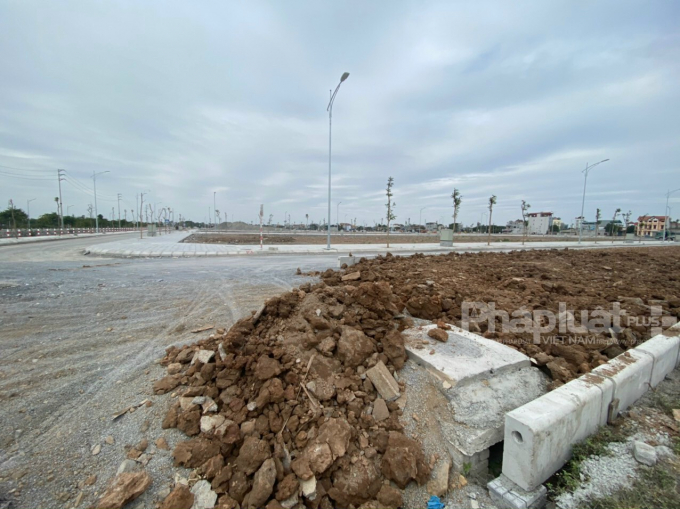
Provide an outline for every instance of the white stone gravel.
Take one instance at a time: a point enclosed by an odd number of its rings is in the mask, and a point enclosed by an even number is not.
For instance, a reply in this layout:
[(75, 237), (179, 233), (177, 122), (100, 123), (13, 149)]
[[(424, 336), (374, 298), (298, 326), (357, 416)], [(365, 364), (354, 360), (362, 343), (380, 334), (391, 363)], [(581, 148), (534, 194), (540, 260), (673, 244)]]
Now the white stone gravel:
[(559, 509), (578, 509), (587, 506), (588, 500), (608, 496), (624, 488), (630, 487), (637, 476), (638, 462), (632, 457), (632, 446), (630, 442), (623, 443), (615, 442), (606, 446), (611, 455), (605, 456), (594, 456), (582, 461), (580, 468), (582, 479), (581, 486), (571, 493), (566, 493), (558, 497), (555, 502)]

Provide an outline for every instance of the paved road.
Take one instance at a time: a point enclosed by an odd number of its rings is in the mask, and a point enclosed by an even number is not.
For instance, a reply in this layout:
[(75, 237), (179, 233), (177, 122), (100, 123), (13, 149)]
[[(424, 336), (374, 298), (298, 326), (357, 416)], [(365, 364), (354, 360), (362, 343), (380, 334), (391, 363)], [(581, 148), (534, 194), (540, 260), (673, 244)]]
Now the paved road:
[[(197, 341), (211, 333), (193, 334), (189, 331), (207, 323), (228, 328), (235, 320), (255, 309), (266, 299), (310, 279), (295, 275), (295, 270), (324, 270), (337, 262), (333, 257), (292, 256), (263, 258), (109, 259), (81, 255), (83, 244), (92, 244), (92, 238), (0, 247), (0, 475), (0, 504), (10, 499), (14, 507), (72, 507), (82, 491), (81, 507), (96, 505), (97, 495), (125, 458), (124, 445), (134, 445), (146, 436), (150, 444), (163, 433), (172, 447), (183, 436), (174, 430), (161, 430), (160, 425), (171, 396), (153, 396), (151, 383), (162, 376), (163, 370), (156, 363), (168, 345)], [(153, 487), (137, 502), (145, 507), (153, 506), (154, 500), (171, 480), (174, 472), (169, 451), (156, 450), (152, 444), (153, 459), (146, 467), (153, 478)], [(112, 422), (112, 413), (147, 398), (154, 404)], [(81, 484), (93, 472), (98, 477), (93, 487)], [(113, 446), (103, 442), (106, 436), (115, 437)], [(92, 455), (91, 449), (101, 445), (100, 454)]]

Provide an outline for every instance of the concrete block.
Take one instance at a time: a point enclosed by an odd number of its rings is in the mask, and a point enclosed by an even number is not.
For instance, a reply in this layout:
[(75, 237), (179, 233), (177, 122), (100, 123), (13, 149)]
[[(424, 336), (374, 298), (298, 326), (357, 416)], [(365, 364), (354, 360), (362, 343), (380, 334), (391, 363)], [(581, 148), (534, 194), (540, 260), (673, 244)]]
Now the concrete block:
[(650, 387), (651, 378), (654, 360), (650, 354), (636, 349), (631, 349), (592, 371), (592, 375), (604, 376), (614, 382), (614, 400), (618, 400), (618, 408), (611, 417), (615, 417), (620, 412), (626, 409), (644, 394)]
[[(448, 332), (448, 341), (444, 343), (434, 340), (427, 336), (427, 332), (437, 325), (426, 326), (407, 329), (403, 332), (407, 354), (418, 364), (435, 370), (437, 374), (453, 385), (465, 380), (480, 379), (486, 379), (501, 371), (512, 370), (531, 366), (529, 357), (507, 346), (454, 326)], [(434, 350), (434, 354), (430, 355), (430, 350)]]
[(487, 485), (490, 497), (495, 504), (500, 509), (542, 509), (547, 504), (547, 489), (542, 485), (531, 491), (524, 490), (505, 476), (501, 474), (501, 476), (489, 482)]
[(571, 456), (572, 446), (596, 432), (598, 427), (606, 423), (609, 404), (614, 396), (614, 383), (605, 377), (590, 374), (571, 382), (533, 401), (506, 414), (504, 438), (503, 474), (523, 489), (531, 491), (537, 488), (567, 462)]
[(652, 356), (654, 360), (652, 369), (650, 385), (655, 388), (665, 377), (669, 373), (675, 368), (680, 350), (680, 337), (672, 336), (671, 337), (660, 334), (650, 339), (633, 350), (644, 352)]
[(343, 264), (347, 264), (348, 267), (356, 264), (358, 260), (357, 261), (357, 257), (353, 256), (339, 256), (338, 259), (338, 267), (340, 268)]
[(395, 401), (400, 395), (400, 390), (398, 384), (385, 365), (381, 360), (375, 366), (367, 370), (366, 374), (373, 384), (377, 391), (385, 401)]

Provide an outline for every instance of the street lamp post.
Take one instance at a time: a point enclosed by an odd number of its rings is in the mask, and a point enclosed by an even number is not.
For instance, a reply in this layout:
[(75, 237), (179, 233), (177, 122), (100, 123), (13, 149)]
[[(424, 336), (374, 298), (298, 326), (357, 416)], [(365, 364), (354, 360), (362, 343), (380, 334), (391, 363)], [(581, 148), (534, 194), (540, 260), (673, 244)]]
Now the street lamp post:
[(328, 182), (328, 219), (327, 242), (327, 249), (330, 250), (331, 242), (330, 226), (331, 218), (331, 149), (332, 117), (332, 109), (335, 97), (341, 85), (349, 76), (349, 72), (344, 72), (341, 77), (340, 81), (335, 90), (332, 94), (327, 109), (329, 116), (329, 159)]
[(667, 214), (669, 206), (668, 207), (669, 199), (670, 195), (678, 191), (680, 191), (680, 188), (677, 189), (673, 190), (669, 190), (666, 194), (666, 206), (664, 210), (665, 219), (664, 224), (664, 230), (663, 239), (665, 242), (667, 235), (667, 225), (670, 220), (670, 216), (665, 214)]
[(29, 237), (30, 235), (30, 229), (31, 231), (30, 224), (30, 202), (37, 200), (34, 198), (35, 199), (31, 199), (27, 200), (27, 219), (28, 223)]
[(340, 204), (343, 202), (338, 202), (336, 208), (336, 222), (338, 230), (338, 232), (340, 231), (339, 224), (339, 210)]
[[(591, 165), (587, 164), (585, 169), (581, 171), (584, 173), (584, 185), (582, 202), (581, 219), (579, 230), (579, 236), (578, 243), (581, 244), (582, 238), (582, 234), (584, 218), (584, 209), (586, 189), (587, 179), (589, 171), (596, 166), (610, 160), (606, 159)], [(597, 230), (596, 233), (597, 236)]]
[(93, 170), (93, 176), (92, 174), (94, 189), (95, 210), (96, 232), (97, 233), (99, 233), (98, 220), (97, 204), (96, 183), (96, 176), (99, 175), (106, 173), (109, 173), (109, 171), (104, 171), (97, 173), (96, 174)]
[(419, 222), (419, 226), (423, 227), (422, 220), (422, 211), (428, 207), (426, 206), (427, 207), (422, 207), (420, 210)]

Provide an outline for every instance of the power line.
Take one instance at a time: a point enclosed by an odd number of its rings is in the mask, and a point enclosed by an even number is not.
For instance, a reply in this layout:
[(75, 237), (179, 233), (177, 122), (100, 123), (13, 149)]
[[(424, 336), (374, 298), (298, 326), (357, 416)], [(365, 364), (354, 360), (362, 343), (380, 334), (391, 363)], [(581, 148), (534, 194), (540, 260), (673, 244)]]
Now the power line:
[(43, 173), (47, 174), (52, 172), (52, 170), (43, 169), (37, 170), (39, 169), (28, 169), (9, 166), (4, 165), (0, 165), (1, 168), (5, 168), (22, 171), (23, 172), (36, 172)]
[(25, 180), (53, 180), (53, 177), (41, 176), (32, 176), (20, 175), (0, 170), (0, 175), (7, 177), (20, 179)]

